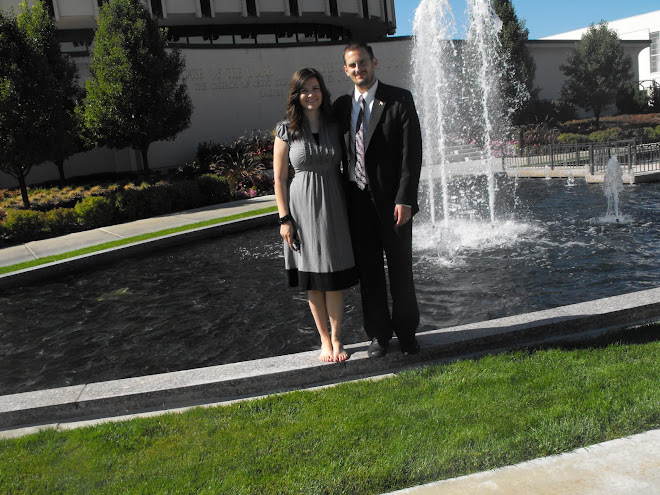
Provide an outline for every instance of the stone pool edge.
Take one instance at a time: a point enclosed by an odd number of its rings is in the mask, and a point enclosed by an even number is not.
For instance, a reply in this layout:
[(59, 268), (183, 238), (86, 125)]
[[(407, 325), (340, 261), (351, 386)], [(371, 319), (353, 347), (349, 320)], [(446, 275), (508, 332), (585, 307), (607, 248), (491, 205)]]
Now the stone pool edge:
[(418, 333), (422, 351), (415, 356), (402, 356), (395, 338), (386, 357), (379, 359), (369, 359), (366, 352), (369, 342), (346, 345), (352, 357), (342, 364), (323, 364), (317, 360), (318, 350), (196, 369), (24, 393), (0, 396), (0, 431), (36, 426), (113, 417), (119, 419), (127, 415), (215, 403), (385, 374), (421, 365), (516, 349), (531, 348), (592, 340), (623, 330), (634, 332), (633, 327), (660, 320), (660, 287), (536, 312)]

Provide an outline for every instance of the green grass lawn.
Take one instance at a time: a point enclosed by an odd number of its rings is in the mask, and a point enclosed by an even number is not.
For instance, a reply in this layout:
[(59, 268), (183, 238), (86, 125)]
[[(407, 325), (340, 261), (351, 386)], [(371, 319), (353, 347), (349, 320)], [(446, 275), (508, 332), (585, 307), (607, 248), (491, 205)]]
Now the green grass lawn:
[(213, 225), (273, 212), (277, 210), (277, 206), (266, 208), (214, 219), (178, 227), (130, 237), (60, 254), (37, 259), (17, 264), (0, 267), (0, 274), (8, 273), (61, 260), (105, 250), (154, 238)]
[[(660, 341), (640, 343), (620, 343), (584, 349), (556, 349), (510, 353), (413, 369), (381, 380), (346, 383), (320, 390), (295, 392), (218, 407), (193, 409), (183, 413), (111, 423), (61, 432), (49, 430), (21, 438), (0, 441), (0, 494), (162, 494), (375, 494), (521, 462), (660, 427)], [(651, 330), (658, 336), (658, 324)]]

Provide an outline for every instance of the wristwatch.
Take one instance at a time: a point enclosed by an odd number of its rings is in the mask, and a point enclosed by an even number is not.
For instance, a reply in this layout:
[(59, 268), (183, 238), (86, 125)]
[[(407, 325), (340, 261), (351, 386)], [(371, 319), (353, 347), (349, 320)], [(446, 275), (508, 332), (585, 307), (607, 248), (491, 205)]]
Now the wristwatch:
[(287, 222), (288, 221), (292, 221), (293, 219), (291, 215), (289, 214), (286, 215), (282, 217), (280, 217), (278, 221), (280, 225), (281, 225)]

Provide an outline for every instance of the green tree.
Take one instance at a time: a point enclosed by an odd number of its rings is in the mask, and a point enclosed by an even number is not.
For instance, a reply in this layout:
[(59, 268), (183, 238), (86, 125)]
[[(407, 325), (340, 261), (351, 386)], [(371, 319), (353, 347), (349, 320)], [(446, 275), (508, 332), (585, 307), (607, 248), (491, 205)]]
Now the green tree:
[(646, 89), (639, 89), (639, 84), (636, 82), (630, 82), (617, 92), (616, 101), (615, 101), (619, 114), (629, 114), (648, 113), (650, 109), (649, 103), (650, 97)]
[(37, 0), (30, 9), (24, 1), (21, 5), (21, 11), (17, 19), (19, 27), (26, 35), (37, 55), (45, 58), (47, 64), (55, 83), (49, 90), (53, 99), (53, 105), (49, 112), (52, 129), (47, 140), (42, 140), (41, 145), (48, 148), (48, 159), (57, 165), (61, 184), (65, 183), (64, 162), (68, 157), (84, 149), (81, 137), (81, 130), (80, 119), (76, 116), (75, 109), (83, 94), (82, 88), (78, 84), (78, 74), (76, 65), (70, 57), (62, 53), (60, 45), (56, 35), (56, 29), (45, 4), (42, 0)]
[(33, 166), (49, 159), (50, 147), (54, 141), (53, 130), (53, 111), (59, 102), (53, 89), (56, 85), (56, 81), (46, 59), (38, 48), (39, 40), (28, 38), (13, 14), (5, 14), (0, 11), (0, 169), (17, 179), (25, 208), (30, 206), (27, 190), (26, 178)]
[(562, 97), (566, 101), (593, 113), (595, 120), (595, 128), (599, 129), (601, 111), (607, 106), (615, 102), (616, 95), (632, 80), (632, 59), (624, 53), (621, 42), (616, 32), (609, 29), (606, 22), (602, 21), (596, 28), (592, 23), (589, 29), (582, 37), (575, 48), (568, 56), (567, 64), (559, 66), (566, 78), (561, 90)]
[(140, 0), (115, 0), (101, 7), (91, 60), (91, 77), (86, 83), (86, 99), (84, 111), (85, 125), (95, 143), (117, 149), (129, 147), (141, 151), (144, 169), (149, 171), (148, 150), (152, 142), (174, 139), (178, 133), (189, 127), (192, 107), (186, 84), (181, 78), (185, 63), (177, 49), (167, 50), (166, 33), (161, 29)]
[(498, 36), (502, 50), (502, 54), (507, 66), (506, 71), (507, 77), (504, 83), (503, 93), (509, 108), (515, 109), (512, 118), (512, 123), (517, 125), (529, 120), (532, 102), (537, 98), (538, 90), (533, 87), (536, 67), (535, 62), (526, 45), (530, 31), (525, 26), (525, 22), (518, 19), (513, 6), (510, 0), (493, 0), (493, 9), (503, 24)]

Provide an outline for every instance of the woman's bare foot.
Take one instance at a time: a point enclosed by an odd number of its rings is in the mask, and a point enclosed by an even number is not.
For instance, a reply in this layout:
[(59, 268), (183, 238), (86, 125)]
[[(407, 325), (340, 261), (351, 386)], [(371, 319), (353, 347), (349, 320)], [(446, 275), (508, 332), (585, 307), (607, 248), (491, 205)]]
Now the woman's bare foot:
[(323, 362), (334, 362), (335, 360), (333, 353), (333, 348), (331, 342), (322, 342), (322, 347), (321, 352), (319, 356), (319, 360)]
[(345, 361), (349, 358), (349, 354), (345, 351), (343, 346), (341, 342), (333, 340), (332, 344), (333, 350), (333, 357), (334, 362), (341, 362)]

